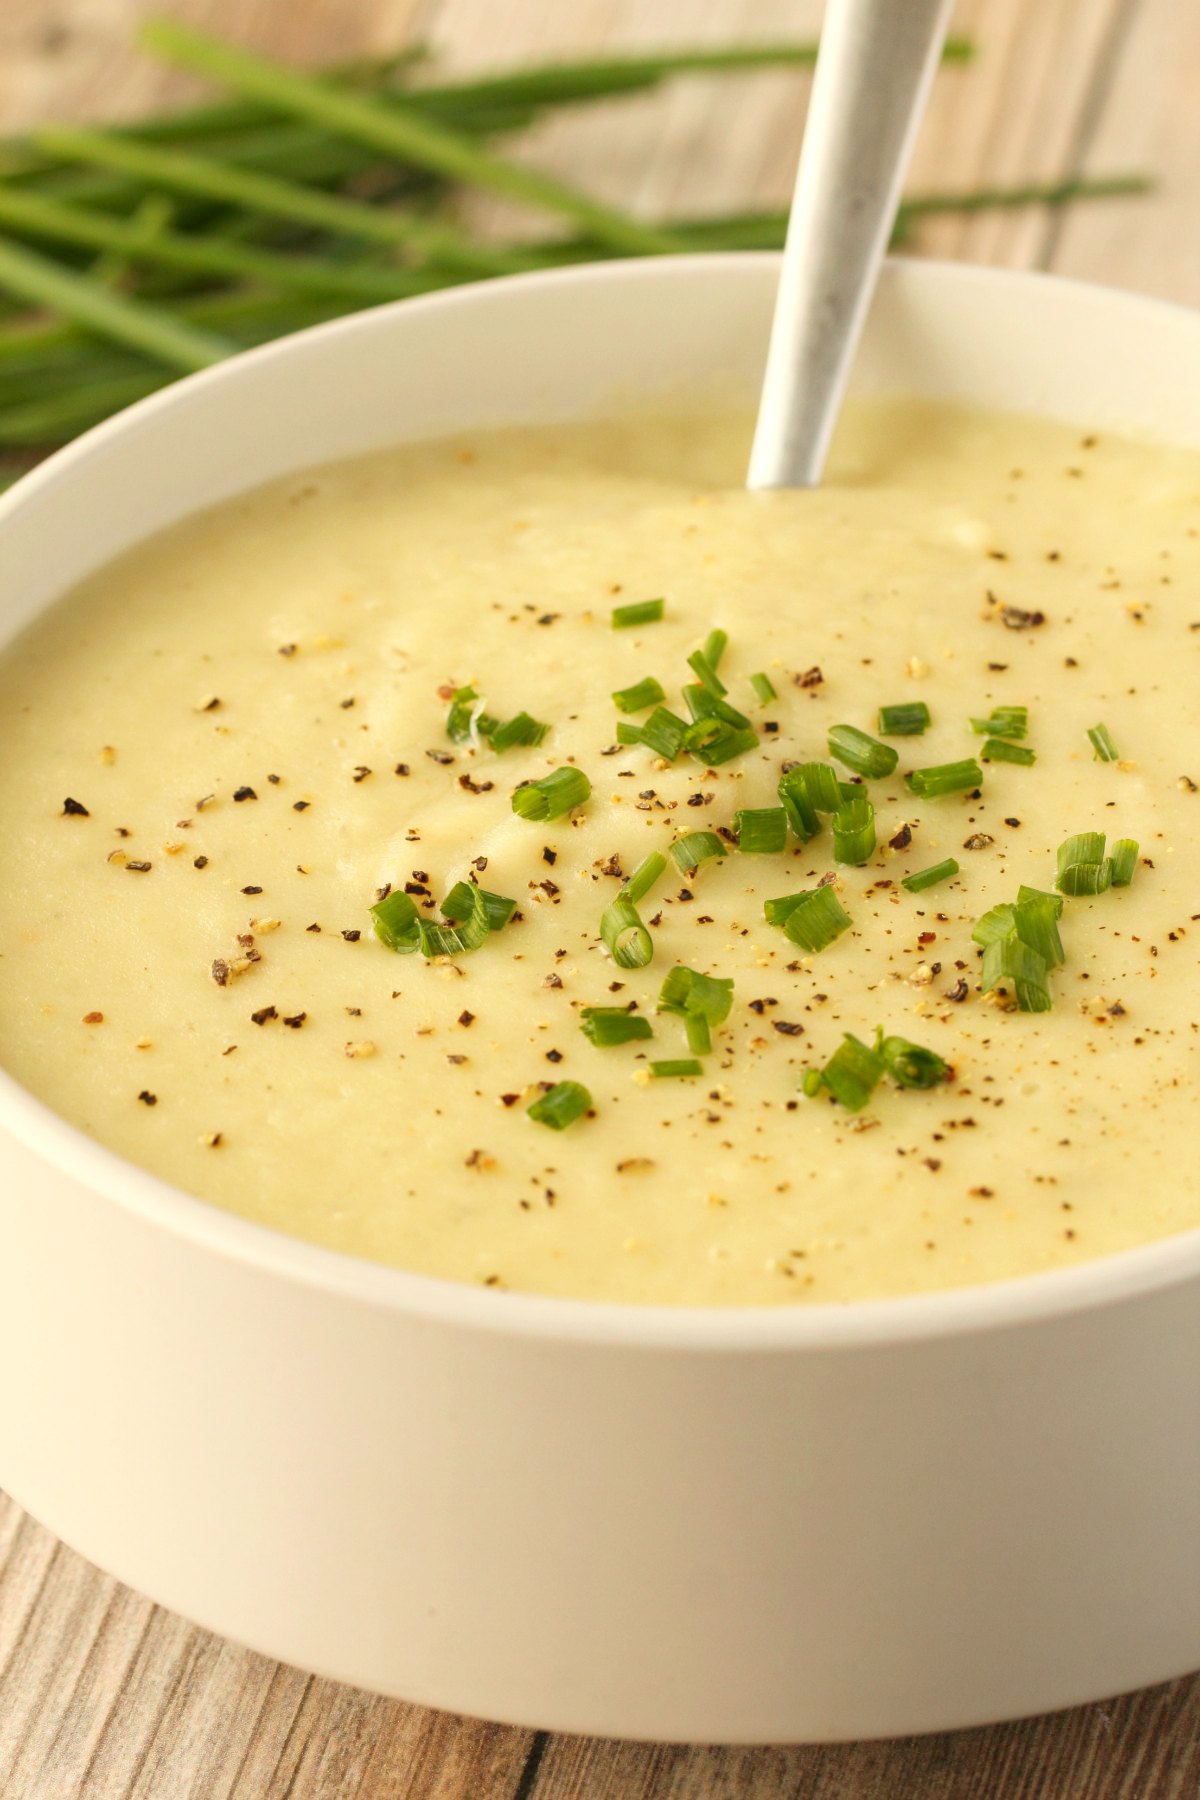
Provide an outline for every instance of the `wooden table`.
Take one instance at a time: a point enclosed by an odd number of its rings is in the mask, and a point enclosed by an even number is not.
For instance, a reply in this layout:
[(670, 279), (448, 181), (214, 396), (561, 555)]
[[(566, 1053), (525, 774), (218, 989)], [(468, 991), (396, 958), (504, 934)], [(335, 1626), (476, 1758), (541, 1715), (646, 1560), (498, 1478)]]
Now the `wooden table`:
[[(389, 1800), (733, 1800), (1157, 1800), (1193, 1800), (1200, 1791), (1200, 1677), (1038, 1721), (908, 1741), (840, 1747), (727, 1751), (578, 1740), (481, 1724), (377, 1698), (273, 1664), (186, 1624), (92, 1568), (0, 1495), (0, 1795), (5, 1800)], [(1061, 271), (1200, 305), (1200, 9), (1188, 0), (963, 0), (957, 24), (981, 46), (975, 66), (942, 73), (910, 183), (923, 190), (1141, 168), (1160, 183), (1152, 196), (1049, 213), (1039, 210), (926, 223), (916, 247), (934, 255)], [(196, 0), (169, 8), (298, 59), (335, 58), (420, 36), (446, 66), (462, 68), (599, 48), (808, 34), (820, 20), (815, 0), (585, 0), (308, 0)], [(680, 81), (663, 94), (600, 106), (531, 133), (530, 155), (646, 215), (682, 208), (711, 211), (786, 203), (803, 118), (804, 77), (761, 74), (731, 82)], [(0, 128), (56, 116), (130, 113), (189, 92), (128, 47), (143, 0), (9, 0), (0, 23)]]

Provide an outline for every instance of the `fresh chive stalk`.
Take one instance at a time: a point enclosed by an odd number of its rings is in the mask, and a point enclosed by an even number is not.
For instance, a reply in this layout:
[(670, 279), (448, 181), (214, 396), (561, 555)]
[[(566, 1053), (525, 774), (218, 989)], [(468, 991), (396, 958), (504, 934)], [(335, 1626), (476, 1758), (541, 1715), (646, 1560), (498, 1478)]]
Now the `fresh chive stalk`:
[(881, 706), (877, 718), (877, 728), (880, 734), (886, 736), (907, 736), (923, 734), (930, 727), (931, 717), (928, 705), (922, 701)]
[(1052, 1002), (1048, 982), (1048, 966), (1044, 958), (1013, 931), (996, 938), (987, 945), (984, 952), (981, 981), (984, 993), (994, 991), (1003, 986), (1011, 987), (1021, 1011), (1038, 1013), (1050, 1010)]
[(946, 1061), (934, 1051), (896, 1035), (885, 1036), (881, 1027), (876, 1036), (875, 1052), (882, 1062), (889, 1076), (902, 1088), (924, 1090), (940, 1085), (951, 1073)]
[(613, 608), (611, 618), (612, 629), (628, 629), (643, 624), (660, 621), (664, 615), (665, 601), (662, 597), (644, 601), (631, 603)]
[(860, 787), (851, 798), (846, 800), (832, 816), (833, 851), (835, 860), (847, 865), (862, 865), (870, 859), (876, 847), (875, 809), (869, 797)]
[(783, 772), (780, 777), (778, 787), (779, 798), (791, 829), (802, 842), (810, 841), (820, 831), (820, 819), (816, 808), (812, 802), (803, 767), (797, 766)]
[(902, 878), (901, 885), (912, 894), (924, 891), (959, 873), (959, 865), (955, 858), (949, 858)]
[(665, 694), (661, 685), (654, 677), (646, 677), (627, 688), (614, 691), (612, 697), (617, 709), (626, 715), (651, 708), (664, 700)]
[(641, 742), (669, 761), (674, 761), (683, 749), (688, 731), (687, 723), (667, 708), (658, 705), (640, 727)]
[(652, 1027), (647, 1019), (623, 1007), (609, 1006), (590, 1006), (582, 1009), (580, 1017), (580, 1029), (596, 1047), (603, 1048), (618, 1046), (631, 1041), (650, 1039), (653, 1035)]
[(654, 950), (652, 935), (642, 921), (635, 905), (625, 892), (621, 892), (608, 905), (601, 916), (600, 931), (603, 942), (617, 965), (628, 970), (646, 967), (653, 960)]
[(513, 794), (511, 804), (514, 813), (530, 822), (545, 822), (559, 817), (584, 803), (591, 794), (591, 784), (583, 772), (573, 767), (560, 767), (547, 776), (519, 787)]
[(783, 806), (764, 809), (739, 809), (735, 815), (735, 829), (738, 835), (738, 848), (744, 854), (779, 854), (786, 847), (788, 831), (788, 816)]
[(733, 979), (711, 977), (681, 965), (672, 969), (664, 980), (656, 1006), (658, 1012), (678, 1016), (684, 1020), (689, 1048), (699, 1056), (711, 1051), (711, 1030), (726, 1020), (731, 1010), (734, 986)]
[(1036, 762), (1036, 752), (1032, 747), (1000, 738), (990, 737), (985, 740), (980, 753), (980, 759), (984, 762), (1001, 762), (1022, 766), (1033, 766)]
[(651, 1075), (657, 1079), (695, 1077), (703, 1075), (703, 1065), (698, 1059), (672, 1059), (649, 1062), (648, 1067)]
[(853, 1034), (848, 1033), (822, 1070), (809, 1070), (803, 1082), (804, 1092), (812, 1098), (824, 1088), (849, 1112), (857, 1113), (866, 1106), (883, 1075), (885, 1066), (881, 1056)]
[(720, 697), (727, 693), (727, 689), (703, 650), (697, 650), (687, 657), (688, 664), (695, 673), (700, 684), (710, 692)]
[(756, 698), (760, 704), (766, 704), (778, 698), (777, 692), (768, 675), (764, 672), (752, 673), (749, 679)]
[(527, 1116), (534, 1121), (557, 1131), (566, 1129), (589, 1111), (594, 1103), (588, 1089), (576, 1081), (566, 1080), (557, 1083), (526, 1108)]
[(1113, 845), (1111, 853), (1111, 883), (1113, 887), (1125, 887), (1131, 884), (1135, 872), (1139, 850), (1138, 842), (1127, 837), (1116, 841)]
[(693, 722), (698, 724), (706, 720), (715, 720), (743, 730), (751, 727), (751, 720), (716, 690), (699, 683), (685, 685), (683, 695)]
[(1060, 893), (1074, 897), (1094, 896), (1106, 891), (1112, 884), (1112, 862), (1105, 855), (1105, 833), (1086, 832), (1067, 838), (1059, 847), (1057, 854), (1057, 870), (1056, 887)]
[(898, 752), (890, 746), (882, 743), (850, 725), (840, 724), (829, 728), (828, 739), (829, 753), (852, 771), (869, 779), (883, 778), (893, 773), (898, 761)]
[[(717, 767), (756, 748), (760, 742), (754, 729), (740, 729), (711, 720), (698, 721), (689, 728), (685, 745), (697, 759), (706, 766)], [(718, 728), (713, 732), (699, 732), (700, 727), (708, 727), (714, 724)], [(704, 741), (694, 743), (693, 735), (697, 733)]]
[(1094, 759), (1106, 762), (1118, 761), (1119, 753), (1108, 727), (1101, 723), (1088, 729), (1087, 736), (1093, 747)]
[(1013, 740), (1022, 739), (1027, 735), (1028, 711), (1027, 706), (996, 706), (987, 718), (972, 717), (970, 722), (975, 733), (986, 737)]
[(848, 929), (852, 922), (830, 885), (764, 902), (764, 913), (769, 923), (780, 924), (788, 938), (806, 951), (815, 954), (826, 948)]
[(640, 862), (628, 879), (622, 891), (626, 898), (635, 906), (646, 896), (657, 883), (667, 867), (667, 858), (665, 854), (656, 851), (651, 853)]
[(978, 787), (982, 784), (983, 776), (979, 763), (973, 759), (964, 759), (954, 762), (920, 768), (908, 774), (907, 785), (911, 792), (922, 798), (934, 798)]
[(703, 830), (688, 833), (673, 842), (670, 847), (670, 853), (680, 871), (689, 876), (701, 863), (714, 858), (723, 858), (727, 853), (726, 846), (714, 832)]
[(529, 713), (522, 711), (506, 722), (496, 725), (487, 735), (492, 751), (499, 753), (516, 746), (539, 746), (552, 728), (548, 723), (536, 720)]
[(714, 628), (707, 636), (703, 649), (703, 655), (711, 670), (716, 671), (724, 654), (728, 641), (728, 634), (720, 628)]

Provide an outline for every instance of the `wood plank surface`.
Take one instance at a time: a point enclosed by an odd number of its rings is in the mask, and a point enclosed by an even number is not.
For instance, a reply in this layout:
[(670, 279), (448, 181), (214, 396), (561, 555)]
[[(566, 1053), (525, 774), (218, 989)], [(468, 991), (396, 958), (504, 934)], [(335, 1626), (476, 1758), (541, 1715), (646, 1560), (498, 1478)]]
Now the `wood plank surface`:
[[(0, 1495), (0, 1800), (609, 1800), (1075, 1800), (1194, 1800), (1200, 1793), (1200, 1677), (1037, 1721), (915, 1740), (825, 1748), (735, 1750), (615, 1744), (506, 1729), (425, 1711), (318, 1680), (227, 1644), (155, 1607), (82, 1561)], [(956, 23), (981, 45), (975, 64), (941, 74), (909, 186), (929, 190), (1142, 168), (1159, 179), (1153, 195), (1054, 214), (1042, 209), (925, 222), (915, 248), (935, 255), (1069, 273), (1200, 305), (1200, 7), (1186, 0), (963, 0)], [(564, 52), (807, 34), (820, 24), (817, 0), (521, 0), (189, 0), (168, 10), (304, 62), (424, 40), (445, 69), (481, 68)], [(521, 153), (645, 215), (786, 204), (802, 127), (807, 78), (774, 73), (722, 81), (681, 80), (660, 94), (591, 107), (530, 132)], [(0, 131), (52, 117), (128, 115), (198, 91), (130, 47), (143, 0), (9, 0), (0, 14)], [(474, 202), (470, 216), (489, 231), (512, 221), (492, 202)]]

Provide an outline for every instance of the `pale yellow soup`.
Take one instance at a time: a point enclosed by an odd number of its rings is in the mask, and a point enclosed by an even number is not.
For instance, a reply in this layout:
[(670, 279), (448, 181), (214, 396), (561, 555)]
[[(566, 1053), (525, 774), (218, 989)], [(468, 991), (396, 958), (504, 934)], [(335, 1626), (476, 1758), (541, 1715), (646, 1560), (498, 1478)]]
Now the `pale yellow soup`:
[[(101, 572), (39, 622), (0, 663), (0, 1044), (5, 1067), (64, 1116), (124, 1156), (218, 1206), (340, 1251), (468, 1283), (622, 1301), (729, 1305), (844, 1301), (993, 1281), (1105, 1255), (1200, 1225), (1195, 1140), (1200, 928), (1200, 456), (1021, 419), (894, 403), (852, 413), (821, 491), (750, 496), (741, 489), (749, 423), (719, 416), (511, 431), (422, 445), (294, 477), (187, 521)], [(686, 877), (673, 865), (641, 906), (655, 954), (643, 970), (617, 968), (599, 939), (599, 917), (635, 864), (690, 829), (732, 829), (737, 809), (771, 807), (784, 761), (825, 758), (828, 727), (847, 722), (874, 734), (878, 707), (921, 699), (933, 715), (926, 735), (895, 739), (896, 773), (870, 783), (879, 844), (866, 867), (836, 865), (829, 830), (780, 854), (730, 853)], [(1133, 885), (1065, 903), (1051, 1012), (1033, 1015), (982, 991), (973, 923), (1023, 884), (1052, 889), (1060, 840), (1087, 829), (1140, 844)], [(613, 690), (655, 675), (678, 713), (690, 654), (715, 626), (729, 633), (720, 676), (760, 733), (759, 747), (718, 769), (617, 744)], [(475, 951), (439, 963), (391, 951), (372, 935), (369, 906), (388, 882), (431, 905), (473, 871), (520, 914)], [(880, 1025), (945, 1058), (951, 1078), (924, 1092), (883, 1080), (859, 1114), (800, 1088), (851, 1032), (869, 1044)], [(683, 1021), (654, 1011), (663, 977), (679, 963), (735, 981), (733, 1006), (697, 1078), (652, 1078), (649, 1062), (687, 1056)], [(1026, 704), (1035, 766), (985, 763), (982, 789), (924, 801), (907, 790), (906, 771), (979, 754), (970, 719), (1003, 704)], [(552, 727), (542, 746), (498, 754), (447, 738), (448, 691), (471, 681), (500, 718), (524, 709)], [(814, 956), (764, 920), (763, 903), (831, 876), (852, 928)], [(513, 815), (512, 790), (569, 763), (590, 777), (591, 799), (543, 826)], [(631, 1003), (653, 1024), (654, 1039), (601, 1050), (579, 1028), (583, 1007)], [(527, 1116), (544, 1083), (584, 1083), (592, 1110), (560, 1133)], [(612, 607), (660, 595), (662, 622), (614, 631)], [(917, 895), (901, 879), (950, 856), (960, 874)], [(1103, 722), (1121, 760), (1097, 760), (1086, 730)], [(778, 697), (759, 704), (748, 679), (765, 671)]]

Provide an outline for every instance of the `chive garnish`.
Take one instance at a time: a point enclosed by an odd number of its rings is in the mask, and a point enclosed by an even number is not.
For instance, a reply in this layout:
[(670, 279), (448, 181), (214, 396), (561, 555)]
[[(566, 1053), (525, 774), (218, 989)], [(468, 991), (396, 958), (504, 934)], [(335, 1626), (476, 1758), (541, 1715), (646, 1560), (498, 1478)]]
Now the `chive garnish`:
[(1027, 706), (995, 706), (987, 718), (972, 717), (970, 721), (974, 733), (986, 737), (1005, 739), (1023, 739), (1027, 732), (1028, 710)]
[(1085, 832), (1066, 839), (1058, 848), (1056, 886), (1059, 892), (1073, 897), (1092, 896), (1106, 891), (1112, 882), (1112, 862), (1105, 855), (1105, 833)]
[(703, 862), (712, 858), (722, 858), (728, 853), (726, 847), (714, 832), (702, 830), (685, 834), (670, 845), (670, 854), (681, 872), (689, 875)]
[(931, 722), (930, 710), (924, 701), (884, 705), (878, 709), (877, 728), (882, 735), (893, 736), (907, 736), (924, 734)]
[(743, 854), (778, 854), (786, 847), (788, 828), (788, 816), (783, 806), (763, 809), (740, 809), (735, 814), (735, 829), (738, 835), (738, 847)]
[(513, 812), (530, 822), (544, 822), (559, 817), (585, 802), (591, 794), (591, 785), (586, 775), (576, 768), (560, 767), (547, 776), (519, 787), (513, 794), (511, 803)]
[(610, 954), (619, 967), (630, 969), (645, 967), (651, 962), (654, 952), (651, 934), (642, 921), (634, 904), (625, 892), (621, 892), (608, 905), (601, 916), (600, 931), (602, 939)]
[(777, 698), (777, 692), (768, 675), (764, 672), (758, 672), (750, 675), (750, 684), (759, 703), (765, 704)]
[(724, 696), (727, 690), (717, 674), (705, 651), (697, 650), (687, 658), (688, 664), (693, 670), (702, 686), (717, 696)]
[(629, 687), (613, 692), (612, 698), (619, 712), (628, 714), (644, 710), (654, 706), (665, 698), (664, 690), (659, 682), (654, 677), (646, 677)]
[(664, 614), (665, 601), (662, 597), (650, 600), (623, 605), (612, 609), (611, 622), (613, 629), (623, 629), (661, 620)]
[(960, 866), (954, 858), (948, 858), (936, 864), (903, 878), (901, 884), (909, 892), (918, 893), (958, 874)]
[(972, 931), (972, 939), (978, 945), (985, 948), (993, 942), (1010, 934), (1014, 929), (1014, 905), (1010, 902), (1004, 902), (993, 907), (983, 914), (975, 924)]
[(715, 628), (708, 634), (703, 649), (703, 654), (711, 669), (715, 671), (719, 666), (728, 642), (728, 634), (720, 628)]
[(973, 759), (963, 759), (959, 761), (917, 769), (908, 775), (907, 782), (910, 791), (922, 798), (932, 798), (981, 786), (983, 777), (979, 763)]
[(866, 863), (873, 853), (876, 845), (875, 810), (870, 798), (861, 787), (832, 815), (833, 851), (835, 860), (844, 864), (859, 865)]
[(674, 761), (683, 747), (688, 729), (687, 723), (662, 705), (656, 707), (640, 728), (641, 742), (669, 761)]
[(653, 1033), (649, 1020), (622, 1007), (610, 1006), (590, 1006), (582, 1009), (580, 1017), (580, 1028), (596, 1047), (613, 1047), (632, 1041), (652, 1038)]
[(1111, 853), (1111, 882), (1113, 887), (1124, 887), (1131, 885), (1137, 862), (1139, 848), (1138, 841), (1125, 838), (1115, 841)]
[(830, 886), (825, 886), (764, 902), (764, 913), (768, 923), (781, 925), (789, 939), (811, 953), (817, 953), (836, 940), (853, 923)]
[(1012, 742), (1008, 740), (989, 736), (983, 745), (980, 754), (982, 762), (1002, 762), (1023, 766), (1032, 766), (1036, 761), (1036, 752), (1032, 747)]
[(667, 866), (667, 858), (663, 853), (655, 851), (651, 853), (639, 863), (625, 884), (622, 893), (635, 906), (651, 889), (661, 877)]
[(643, 743), (643, 737), (641, 728), (619, 720), (616, 727), (616, 737), (618, 744), (627, 746)]
[(575, 1081), (565, 1080), (556, 1084), (527, 1108), (527, 1116), (536, 1122), (561, 1132), (590, 1110), (593, 1100), (587, 1088)]
[(819, 813), (832, 813), (837, 811), (842, 803), (841, 785), (834, 767), (827, 763), (814, 762), (799, 765), (799, 772), (803, 780), (811, 804)]
[(446, 724), (447, 736), (456, 743), (466, 742), (474, 735), (485, 736), (498, 725), (498, 721), (486, 714), (479, 696), (474, 687), (468, 685), (454, 690)]
[(696, 1059), (676, 1059), (672, 1060), (652, 1061), (647, 1065), (651, 1074), (654, 1078), (677, 1078), (701, 1076), (704, 1072), (702, 1063)]
[(982, 970), (982, 988), (986, 994), (1005, 984), (1012, 989), (1020, 1010), (1028, 1012), (1044, 1012), (1050, 1010), (1051, 1000), (1047, 978), (1048, 966), (1041, 954), (1030, 946), (1013, 930), (1006, 935), (997, 937), (985, 947)]
[[(685, 745), (697, 759), (707, 766), (717, 767), (757, 747), (760, 741), (754, 729), (739, 729), (710, 720), (700, 720), (689, 728)], [(705, 729), (696, 743), (692, 743), (693, 734), (714, 724), (718, 725), (715, 733), (709, 735)]]
[(1062, 902), (1059, 896), (1038, 894), (1018, 902), (1013, 909), (1013, 927), (1019, 939), (1042, 957), (1048, 969), (1060, 967), (1065, 963), (1065, 954), (1058, 928)]
[(395, 891), (370, 908), (375, 935), (389, 948), (401, 954), (420, 952), (427, 958), (465, 953), (477, 949), (492, 931), (503, 929), (515, 910), (515, 902), (460, 881), (448, 894), (441, 909), (449, 924), (434, 922), (422, 917), (408, 893)]
[(677, 966), (669, 972), (662, 986), (656, 1007), (657, 1011), (680, 1017), (684, 1020), (690, 1049), (697, 1054), (707, 1054), (711, 1049), (711, 1028), (724, 1022), (731, 1010), (734, 983), (732, 979), (709, 977), (684, 966)]
[(778, 784), (778, 794), (792, 831), (803, 842), (807, 842), (820, 831), (820, 819), (811, 799), (803, 765), (783, 771)]
[(522, 711), (509, 720), (496, 726), (489, 732), (485, 732), (492, 750), (498, 754), (514, 746), (536, 746), (541, 744), (550, 729), (550, 724), (534, 719), (528, 712)]
[(717, 720), (743, 730), (751, 727), (751, 720), (721, 694), (702, 684), (687, 684), (683, 689), (683, 695), (693, 721)]
[(882, 743), (850, 725), (838, 724), (828, 730), (828, 753), (856, 773), (871, 779), (884, 778), (892, 773), (898, 761), (898, 752), (890, 746)]
[(370, 908), (375, 934), (388, 948), (404, 954), (413, 953), (421, 947), (417, 909), (410, 896), (397, 889)]
[(1095, 760), (1110, 762), (1118, 760), (1119, 753), (1108, 727), (1101, 723), (1088, 729), (1087, 736), (1093, 747)]
[(888, 1073), (899, 1087), (911, 1089), (929, 1089), (942, 1083), (950, 1073), (949, 1066), (944, 1059), (930, 1049), (918, 1045), (900, 1036), (884, 1036), (881, 1027), (877, 1032), (875, 1052), (882, 1060)]
[(480, 900), (482, 902), (490, 931), (501, 930), (509, 921), (516, 910), (516, 901), (487, 891), (460, 880), (448, 893), (442, 903), (441, 910), (444, 916), (455, 922), (462, 922), (472, 916)]
[(822, 1070), (808, 1070), (803, 1083), (804, 1092), (812, 1098), (825, 1087), (849, 1112), (859, 1112), (865, 1107), (884, 1072), (883, 1058), (853, 1034), (846, 1033), (841, 1044)]

